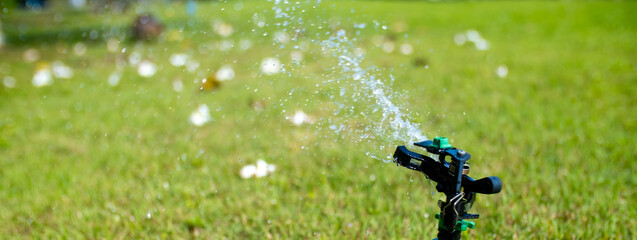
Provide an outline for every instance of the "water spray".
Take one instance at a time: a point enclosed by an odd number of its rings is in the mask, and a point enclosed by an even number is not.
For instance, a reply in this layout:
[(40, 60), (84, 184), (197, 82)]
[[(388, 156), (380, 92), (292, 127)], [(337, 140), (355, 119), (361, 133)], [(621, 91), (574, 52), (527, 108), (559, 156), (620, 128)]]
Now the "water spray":
[[(414, 143), (415, 146), (425, 148), (427, 152), (438, 155), (437, 161), (430, 157), (414, 152), (410, 151), (404, 146), (398, 146), (393, 156), (394, 160), (397, 164), (407, 168), (421, 172), (429, 179), (437, 183), (436, 190), (445, 194), (446, 201), (439, 200), (440, 213), (435, 215), (439, 221), (437, 239), (444, 240), (456, 240), (461, 238), (461, 233), (469, 228), (474, 228), (476, 223), (466, 220), (471, 219), (477, 219), (480, 215), (467, 213), (472, 206), (476, 198), (476, 193), (489, 194), (500, 193), (502, 186), (502, 182), (498, 177), (492, 176), (476, 180), (468, 176), (469, 172), (469, 165), (468, 161), (471, 155), (465, 151), (451, 146), (447, 138), (441, 137), (437, 137), (433, 141), (429, 140), (421, 142)], [(448, 156), (451, 158), (449, 163), (444, 159)]]

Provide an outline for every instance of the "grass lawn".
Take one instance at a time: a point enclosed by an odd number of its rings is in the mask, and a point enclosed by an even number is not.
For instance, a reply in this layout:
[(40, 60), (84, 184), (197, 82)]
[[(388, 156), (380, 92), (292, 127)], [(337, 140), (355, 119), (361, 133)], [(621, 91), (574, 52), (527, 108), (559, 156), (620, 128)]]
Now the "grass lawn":
[[(472, 154), (472, 177), (499, 176), (505, 185), (498, 195), (479, 195), (471, 213), (480, 213), (476, 228), (463, 235), (466, 239), (634, 239), (637, 234), (636, 158), (637, 80), (637, 2), (501, 2), (335, 1), (289, 4), (260, 1), (197, 2), (196, 14), (187, 16), (184, 2), (132, 6), (125, 14), (68, 9), (57, 0), (52, 8), (36, 13), (0, 4), (0, 21), (6, 44), (0, 51), (0, 176), (0, 238), (137, 239), (141, 238), (266, 239), (433, 239), (436, 233), (437, 202), (442, 196), (421, 174), (369, 156), (392, 154), (396, 145), (409, 144), (403, 128), (382, 122), (383, 103), (331, 55), (334, 50), (365, 52), (360, 66), (381, 83), (393, 102), (427, 137), (444, 136)], [(153, 12), (164, 25), (164, 33), (155, 41), (136, 43), (130, 39), (129, 26), (137, 12)], [(56, 77), (51, 85), (37, 88), (31, 83), (36, 70), (52, 66), (57, 60), (73, 69), (73, 76), (67, 79)], [(265, 178), (242, 179), (239, 174), (243, 166), (256, 163), (259, 158), (277, 166), (275, 171)], [(231, 66), (236, 76), (213, 91), (200, 91), (201, 79), (211, 77), (223, 66)], [(488, 41), (488, 50), (478, 50), (473, 43), (455, 44), (454, 37), (473, 29)], [(198, 127), (189, 122), (189, 115), (204, 103), (210, 109), (211, 121)], [(261, 73), (261, 61), (277, 57), (286, 71), (270, 75)], [(342, 29), (350, 39), (338, 48), (327, 48), (324, 41)], [(153, 62), (157, 72), (150, 77), (140, 77), (135, 59)], [(286, 119), (300, 109), (312, 117), (314, 122), (296, 126)], [(181, 53), (190, 57), (186, 66), (172, 66), (171, 55)], [(233, 27), (228, 37), (219, 36), (215, 30), (222, 22)], [(499, 77), (495, 70), (502, 66), (507, 68), (507, 76)], [(409, 55), (400, 53), (405, 43), (414, 49)], [(300, 63), (293, 62), (291, 52), (303, 54)], [(117, 85), (109, 83), (110, 76), (121, 76)], [(290, 16), (275, 17), (277, 7)], [(29, 61), (26, 51), (40, 55)], [(174, 89), (178, 82), (184, 84), (181, 92)], [(285, 41), (282, 32), (296, 38)]]

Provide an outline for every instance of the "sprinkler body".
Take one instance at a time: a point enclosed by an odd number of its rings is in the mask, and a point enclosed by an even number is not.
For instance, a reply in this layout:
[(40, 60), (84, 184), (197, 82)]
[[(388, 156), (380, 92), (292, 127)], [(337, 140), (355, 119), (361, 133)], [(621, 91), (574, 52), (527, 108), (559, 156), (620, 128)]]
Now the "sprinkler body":
[[(414, 145), (424, 148), (430, 153), (438, 155), (437, 161), (430, 157), (414, 152), (410, 151), (404, 146), (398, 146), (393, 156), (394, 160), (397, 164), (407, 168), (421, 172), (429, 179), (437, 183), (436, 190), (445, 194), (446, 201), (439, 201), (440, 213), (435, 215), (439, 222), (438, 233), (437, 237), (441, 240), (445, 240), (449, 239), (453, 240), (460, 239), (462, 231), (466, 231), (469, 228), (474, 228), (476, 224), (466, 219), (477, 219), (480, 215), (467, 213), (470, 209), (475, 200), (477, 193), (488, 194), (492, 194), (499, 193), (502, 187), (501, 180), (497, 177), (493, 176), (475, 180), (467, 175), (469, 172), (469, 164), (466, 162), (470, 159), (471, 155), (463, 150), (452, 147), (449, 143), (447, 138), (442, 137), (438, 137), (431, 141), (430, 140), (414, 143)], [(449, 163), (444, 159), (448, 156), (450, 157)]]

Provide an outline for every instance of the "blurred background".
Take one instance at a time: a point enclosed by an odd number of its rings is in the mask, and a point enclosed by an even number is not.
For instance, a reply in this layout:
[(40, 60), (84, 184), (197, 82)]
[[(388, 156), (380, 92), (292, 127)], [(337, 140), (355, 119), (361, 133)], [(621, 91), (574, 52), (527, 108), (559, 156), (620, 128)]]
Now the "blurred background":
[(44, 238), (116, 239), (145, 238), (261, 239), (266, 238), (376, 239), (435, 238), (437, 201), (443, 197), (423, 175), (392, 164), (391, 156), (398, 145), (406, 145), (439, 136), (448, 137), (453, 145), (471, 153), (472, 177), (500, 176), (505, 186), (500, 194), (479, 196), (471, 212), (481, 214), (476, 227), (462, 236), (473, 239), (633, 239), (637, 228), (635, 163), (637, 68), (637, 3), (629, 1), (496, 1), (261, 1), (239, 0), (216, 1), (34, 0), (2, 0), (0, 8), (0, 235), (13, 239)]

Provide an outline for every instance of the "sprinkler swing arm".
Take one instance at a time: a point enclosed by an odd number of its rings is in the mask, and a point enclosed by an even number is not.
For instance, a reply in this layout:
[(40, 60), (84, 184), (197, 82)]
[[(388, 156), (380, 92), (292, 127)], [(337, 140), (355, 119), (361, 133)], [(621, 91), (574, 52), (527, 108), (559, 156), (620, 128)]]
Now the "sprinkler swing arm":
[[(437, 183), (436, 190), (445, 194), (446, 201), (439, 201), (438, 205), (442, 211), (435, 216), (439, 220), (438, 235), (438, 239), (442, 240), (451, 239), (453, 240), (460, 239), (462, 231), (475, 227), (474, 223), (464, 219), (477, 219), (480, 215), (467, 213), (473, 204), (477, 193), (488, 194), (492, 194), (499, 193), (502, 187), (501, 180), (497, 177), (493, 176), (475, 180), (467, 175), (469, 172), (469, 163), (467, 163), (471, 156), (470, 154), (463, 150), (452, 147), (449, 143), (447, 138), (441, 137), (437, 137), (433, 141), (429, 140), (421, 142), (414, 143), (414, 145), (424, 148), (430, 153), (438, 155), (438, 162), (430, 157), (409, 150), (404, 146), (398, 146), (393, 156), (395, 162), (399, 165), (422, 173), (429, 179)], [(450, 157), (449, 163), (444, 159), (448, 156)]]

